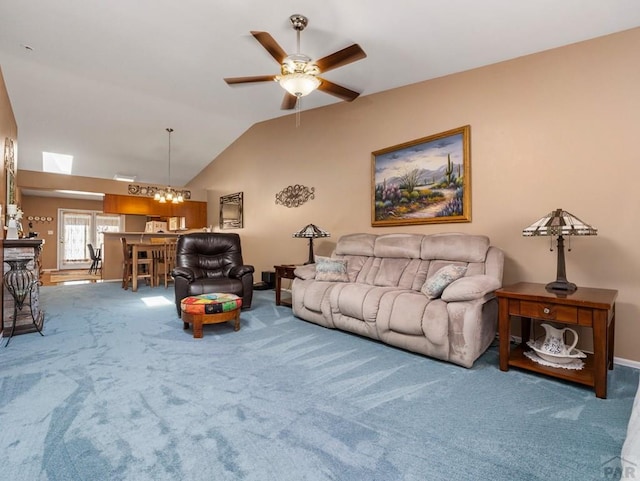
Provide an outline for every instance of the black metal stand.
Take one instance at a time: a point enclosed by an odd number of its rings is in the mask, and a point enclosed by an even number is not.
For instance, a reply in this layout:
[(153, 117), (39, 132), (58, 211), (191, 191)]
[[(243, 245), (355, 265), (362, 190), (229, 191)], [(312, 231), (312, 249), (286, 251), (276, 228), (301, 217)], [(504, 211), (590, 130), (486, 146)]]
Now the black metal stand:
[(309, 237), (309, 257), (307, 262), (305, 262), (305, 265), (311, 264), (315, 263), (313, 245), (313, 237)]
[(14, 299), (14, 305), (12, 325), (10, 334), (5, 345), (7, 347), (15, 332), (17, 322), (18, 310), (22, 311), (27, 293), (29, 296), (29, 302), (28, 304), (33, 324), (39, 334), (44, 336), (37, 322), (41, 320), (41, 312), (37, 320), (31, 307), (33, 300), (32, 298), (33, 288), (38, 282), (32, 271), (28, 270), (26, 266), (30, 259), (19, 259), (17, 260), (4, 260), (9, 264), (11, 268), (3, 277), (7, 289)]
[(564, 248), (564, 240), (562, 235), (559, 235), (557, 241), (557, 279), (544, 287), (550, 291), (559, 291), (565, 293), (571, 293), (577, 290), (576, 284), (568, 282), (566, 275)]

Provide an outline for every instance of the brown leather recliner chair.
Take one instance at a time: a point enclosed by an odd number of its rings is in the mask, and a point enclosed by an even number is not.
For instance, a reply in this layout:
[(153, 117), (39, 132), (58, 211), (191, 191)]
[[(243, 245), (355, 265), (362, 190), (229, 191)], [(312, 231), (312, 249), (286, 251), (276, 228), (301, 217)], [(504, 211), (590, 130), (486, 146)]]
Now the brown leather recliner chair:
[(180, 301), (185, 297), (217, 292), (235, 294), (243, 298), (242, 309), (247, 309), (251, 307), (253, 292), (253, 279), (254, 267), (250, 265), (243, 265), (240, 238), (238, 234), (230, 233), (193, 233), (181, 236), (177, 241), (175, 266), (172, 272), (175, 288), (175, 299), (178, 315), (181, 315)]

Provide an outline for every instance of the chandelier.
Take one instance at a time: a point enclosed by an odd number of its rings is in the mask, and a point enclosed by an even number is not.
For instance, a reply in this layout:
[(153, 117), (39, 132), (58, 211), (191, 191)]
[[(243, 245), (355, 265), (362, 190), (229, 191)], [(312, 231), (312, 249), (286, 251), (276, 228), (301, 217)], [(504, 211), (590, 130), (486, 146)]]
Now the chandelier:
[(171, 134), (174, 130), (171, 128), (167, 128), (168, 136), (168, 184), (166, 188), (161, 188), (156, 191), (153, 198), (160, 203), (165, 203), (170, 202), (175, 204), (182, 203), (184, 200), (183, 192), (175, 189), (171, 187)]

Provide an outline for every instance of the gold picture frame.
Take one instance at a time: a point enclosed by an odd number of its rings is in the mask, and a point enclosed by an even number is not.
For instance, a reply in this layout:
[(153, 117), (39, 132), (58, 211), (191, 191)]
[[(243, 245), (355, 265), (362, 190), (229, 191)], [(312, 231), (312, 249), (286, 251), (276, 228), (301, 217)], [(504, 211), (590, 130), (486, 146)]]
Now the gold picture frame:
[(15, 153), (15, 147), (13, 139), (6, 137), (4, 143), (4, 162), (6, 177), (6, 205), (12, 204), (16, 204), (16, 196), (15, 173), (16, 164)]
[(471, 196), (470, 125), (461, 127), (376, 151), (372, 153), (372, 201), (371, 205), (372, 227), (390, 226), (467, 222), (471, 222)]

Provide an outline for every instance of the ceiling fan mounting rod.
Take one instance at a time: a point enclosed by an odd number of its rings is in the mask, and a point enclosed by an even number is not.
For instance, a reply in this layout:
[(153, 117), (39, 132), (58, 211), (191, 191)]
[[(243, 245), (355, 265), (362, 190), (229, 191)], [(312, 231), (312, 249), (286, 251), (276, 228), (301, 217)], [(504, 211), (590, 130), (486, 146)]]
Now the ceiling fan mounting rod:
[(300, 34), (303, 29), (308, 25), (308, 18), (300, 14), (295, 14), (290, 17), (290, 21), (293, 27), (296, 32), (296, 53), (300, 54)]
[(291, 23), (293, 27), (296, 31), (302, 31), (308, 24), (308, 19), (304, 15), (298, 14), (293, 14), (290, 18)]

